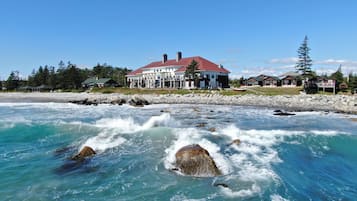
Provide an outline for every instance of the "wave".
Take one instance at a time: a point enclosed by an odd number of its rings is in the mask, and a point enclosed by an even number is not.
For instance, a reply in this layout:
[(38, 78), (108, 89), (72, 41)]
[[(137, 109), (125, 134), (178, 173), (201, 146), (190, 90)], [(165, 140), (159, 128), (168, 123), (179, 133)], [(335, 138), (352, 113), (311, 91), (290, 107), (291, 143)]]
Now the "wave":
[[(216, 132), (211, 133), (204, 130), (200, 130), (196, 128), (176, 128), (174, 131), (176, 138), (172, 143), (165, 151), (164, 166), (168, 169), (174, 168), (175, 160), (175, 155), (178, 150), (184, 146), (192, 144), (198, 144), (207, 150), (215, 161), (218, 168), (222, 171), (224, 182), (232, 184), (233, 188), (221, 188), (222, 193), (229, 197), (249, 197), (260, 193), (263, 188), (272, 184), (278, 185), (281, 183), (281, 179), (271, 165), (285, 162), (279, 156), (277, 146), (281, 143), (291, 143), (290, 138), (297, 136), (307, 137), (311, 135), (322, 136), (328, 137), (338, 135), (345, 135), (350, 133), (331, 130), (315, 130), (301, 131), (279, 130), (243, 130), (238, 128), (233, 124), (222, 128), (217, 128)], [(230, 143), (236, 139), (240, 139), (241, 144), (237, 145)], [(275, 195), (274, 200), (284, 200), (284, 198), (280, 198)], [(224, 143), (220, 143), (223, 137)], [(329, 147), (322, 147), (325, 149)], [(241, 186), (237, 185), (238, 182)]]
[(194, 144), (198, 144), (209, 152), (210, 156), (214, 159), (218, 168), (224, 174), (229, 174), (232, 170), (232, 166), (229, 161), (221, 152), (221, 148), (215, 143), (208, 140), (203, 137), (204, 133), (194, 128), (187, 128), (185, 129), (175, 129), (174, 132), (177, 138), (171, 146), (165, 150), (166, 156), (164, 160), (164, 164), (165, 168), (170, 169), (174, 168), (174, 165), (176, 160), (175, 155), (178, 150), (187, 145)]
[(86, 140), (86, 142), (81, 145), (80, 150), (85, 146), (89, 146), (93, 148), (96, 152), (103, 152), (109, 149), (117, 147), (127, 141), (125, 135), (138, 132), (147, 130), (156, 126), (164, 126), (168, 125), (172, 122), (170, 114), (165, 113), (159, 116), (152, 116), (145, 122), (141, 125), (137, 123), (131, 118), (121, 119), (122, 118), (112, 119), (107, 118), (98, 120), (95, 124), (95, 128), (96, 127), (103, 129), (104, 130), (97, 135)]

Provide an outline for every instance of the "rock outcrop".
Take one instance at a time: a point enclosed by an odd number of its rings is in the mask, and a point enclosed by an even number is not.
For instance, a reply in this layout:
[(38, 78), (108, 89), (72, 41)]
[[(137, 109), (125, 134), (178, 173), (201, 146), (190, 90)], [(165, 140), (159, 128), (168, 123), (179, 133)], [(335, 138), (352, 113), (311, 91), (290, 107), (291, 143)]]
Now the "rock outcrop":
[(194, 145), (189, 145), (181, 148), (175, 155), (176, 159), (176, 166), (180, 172), (181, 172), (187, 175), (201, 177), (211, 177), (221, 175), (221, 172), (220, 172), (211, 156), (210, 157), (209, 152), (197, 144), (192, 144)]
[(79, 161), (83, 160), (88, 157), (90, 157), (96, 154), (96, 153), (91, 147), (87, 146), (85, 146), (79, 153), (71, 158), (71, 160)]

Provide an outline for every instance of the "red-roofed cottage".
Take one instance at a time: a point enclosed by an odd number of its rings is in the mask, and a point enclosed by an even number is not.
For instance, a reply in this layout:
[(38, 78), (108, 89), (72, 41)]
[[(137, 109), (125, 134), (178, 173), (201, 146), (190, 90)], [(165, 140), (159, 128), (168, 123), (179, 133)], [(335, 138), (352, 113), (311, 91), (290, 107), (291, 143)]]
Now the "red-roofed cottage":
[(130, 88), (194, 88), (194, 81), (189, 79), (184, 76), (187, 67), (194, 59), (198, 64), (198, 70), (197, 72), (199, 80), (199, 88), (228, 88), (228, 74), (231, 73), (222, 66), (214, 63), (206, 59), (199, 56), (194, 57), (182, 58), (182, 53), (178, 51), (176, 59), (168, 60), (167, 58), (167, 54), (164, 54), (162, 61), (153, 62), (130, 73), (126, 77)]

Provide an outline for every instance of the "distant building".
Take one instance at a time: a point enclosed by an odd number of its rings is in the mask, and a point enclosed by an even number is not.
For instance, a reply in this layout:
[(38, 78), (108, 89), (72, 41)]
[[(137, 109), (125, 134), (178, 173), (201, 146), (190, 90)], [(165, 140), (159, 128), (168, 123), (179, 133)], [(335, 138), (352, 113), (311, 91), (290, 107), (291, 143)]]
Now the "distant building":
[(317, 77), (316, 81), (316, 85), (317, 85), (319, 92), (321, 89), (324, 93), (326, 91), (332, 91), (335, 95), (336, 89), (336, 80), (327, 78), (328, 77)]
[(271, 87), (276, 87), (280, 85), (280, 81), (278, 77), (265, 75), (264, 76), (263, 74), (256, 77), (251, 77), (246, 80), (246, 86), (254, 86)]
[(89, 88), (96, 87), (100, 88), (107, 87), (114, 87), (118, 86), (118, 83), (115, 81), (109, 78), (104, 78), (92, 77), (87, 79), (83, 82), (82, 83), (82, 87), (85, 88)]
[(229, 84), (228, 75), (230, 72), (220, 65), (218, 65), (206, 59), (199, 56), (194, 57), (182, 58), (182, 53), (178, 51), (176, 59), (168, 60), (167, 54), (163, 55), (162, 61), (153, 62), (145, 66), (133, 71), (127, 75), (127, 82), (130, 88), (187, 88), (185, 89), (195, 88), (194, 81), (189, 79), (185, 77), (185, 72), (188, 65), (194, 60), (198, 63), (197, 78), (198, 76), (198, 88), (229, 88), (228, 82)]
[(279, 76), (281, 80), (281, 86), (284, 87), (294, 87), (301, 86), (302, 84), (301, 78), (299, 73), (293, 72), (288, 72), (284, 74), (280, 76)]

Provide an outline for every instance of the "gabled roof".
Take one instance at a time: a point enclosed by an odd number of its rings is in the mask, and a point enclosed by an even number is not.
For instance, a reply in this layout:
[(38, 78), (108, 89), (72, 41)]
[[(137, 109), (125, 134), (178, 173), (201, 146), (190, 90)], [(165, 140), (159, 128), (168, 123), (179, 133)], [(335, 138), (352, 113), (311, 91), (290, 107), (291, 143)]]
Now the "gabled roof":
[(300, 74), (296, 72), (291, 71), (286, 73), (285, 73), (279, 76), (280, 77), (285, 77), (289, 76), (296, 77), (300, 76)]
[(230, 73), (226, 68), (220, 67), (216, 64), (210, 61), (199, 56), (195, 56), (197, 57), (193, 57), (183, 58), (178, 61), (176, 59), (168, 60), (165, 62), (159, 61), (153, 62), (130, 73), (128, 73), (128, 76), (133, 76), (142, 73), (145, 69), (161, 67), (172, 66), (182, 66), (175, 72), (182, 72), (186, 71), (186, 67), (194, 60), (198, 63), (198, 70), (201, 71), (209, 71), (225, 73)]
[(92, 78), (89, 78), (82, 82), (82, 84), (86, 85), (90, 84), (105, 83), (111, 80), (110, 78), (99, 78), (99, 79), (95, 77), (90, 77)]

